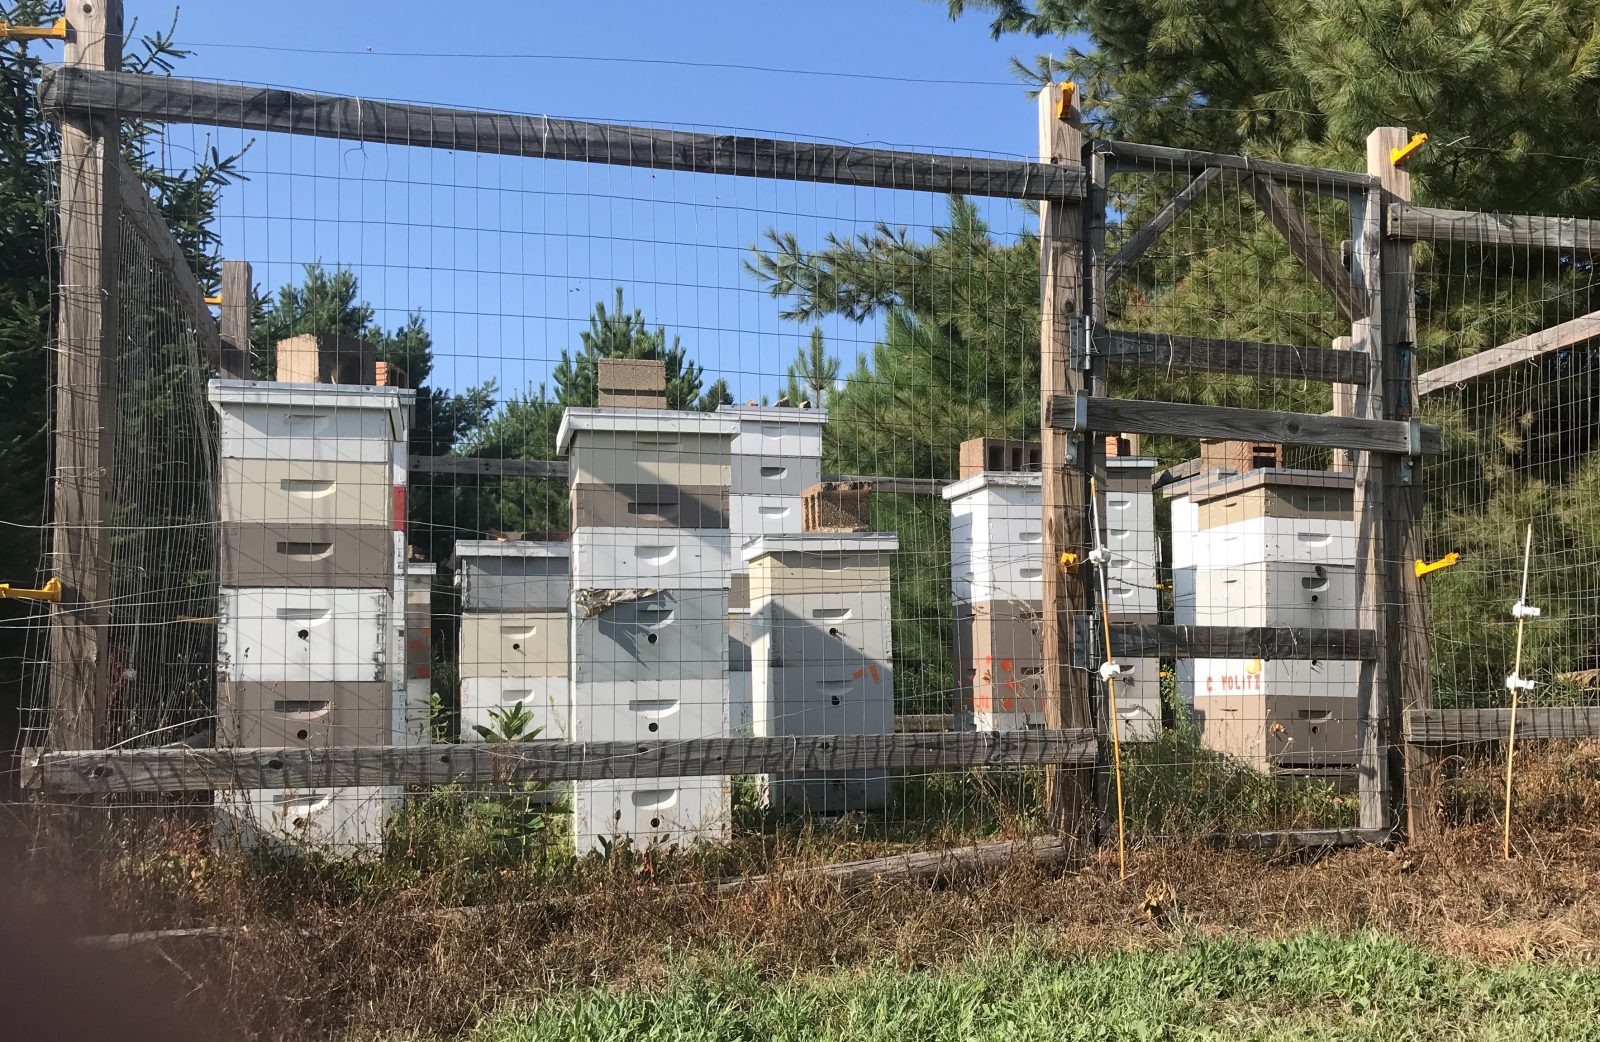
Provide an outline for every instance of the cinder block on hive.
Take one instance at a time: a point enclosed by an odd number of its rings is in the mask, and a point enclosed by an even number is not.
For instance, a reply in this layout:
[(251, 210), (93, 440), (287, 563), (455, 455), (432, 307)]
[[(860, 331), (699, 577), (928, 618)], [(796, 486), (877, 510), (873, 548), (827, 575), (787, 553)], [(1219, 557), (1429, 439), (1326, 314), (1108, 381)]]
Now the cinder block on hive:
[(666, 374), (664, 361), (644, 359), (601, 359), (598, 364), (597, 380), (600, 407), (649, 408), (665, 408)]
[(1228, 469), (1240, 473), (1256, 469), (1279, 468), (1283, 467), (1283, 446), (1279, 444), (1235, 439), (1200, 439), (1201, 470), (1207, 472), (1220, 469)]
[(276, 377), (279, 382), (300, 383), (318, 383), (373, 386), (377, 381), (376, 345), (359, 338), (332, 334), (304, 334), (279, 341), (276, 348)]
[(959, 450), (959, 475), (962, 480), (983, 472), (1006, 472), (1039, 471), (1041, 463), (1041, 446), (1039, 442), (1012, 439), (976, 438), (961, 443)]
[(802, 494), (802, 528), (808, 532), (871, 532), (870, 511), (871, 484), (866, 482), (826, 481), (807, 488)]
[(1108, 457), (1135, 457), (1140, 455), (1141, 438), (1139, 434), (1106, 435), (1105, 442), (1105, 452)]

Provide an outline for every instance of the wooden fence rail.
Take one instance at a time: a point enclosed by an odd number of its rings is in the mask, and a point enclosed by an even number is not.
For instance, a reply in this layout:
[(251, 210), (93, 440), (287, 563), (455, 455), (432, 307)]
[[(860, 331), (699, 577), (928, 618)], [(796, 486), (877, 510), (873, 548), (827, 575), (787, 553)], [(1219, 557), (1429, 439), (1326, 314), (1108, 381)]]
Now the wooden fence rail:
[(251, 748), (199, 749), (180, 747), (54, 752), (40, 755), (32, 766), (39, 787), (49, 794), (172, 793), (237, 788), (275, 789), (346, 785), (494, 784), (802, 772), (834, 773), (864, 770), (943, 770), (1054, 764), (1093, 765), (1097, 744), (1092, 730), (1030, 731), (695, 739), (678, 741), (474, 743), (409, 746), (345, 746), (316, 749)]
[(1085, 194), (1082, 171), (1025, 161), (908, 152), (781, 139), (669, 130), (384, 101), (169, 77), (52, 67), (43, 75), (39, 97), (46, 112), (92, 112), (126, 120), (204, 125), (386, 144), (603, 164), (937, 193), (1035, 200), (1077, 201)]

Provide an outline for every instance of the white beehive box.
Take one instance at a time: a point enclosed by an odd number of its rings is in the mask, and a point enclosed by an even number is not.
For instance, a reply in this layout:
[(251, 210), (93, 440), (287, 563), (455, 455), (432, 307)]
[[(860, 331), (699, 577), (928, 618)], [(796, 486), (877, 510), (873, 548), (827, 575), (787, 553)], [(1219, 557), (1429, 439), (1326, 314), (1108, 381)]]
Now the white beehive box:
[(385, 824), (401, 804), (402, 789), (389, 786), (346, 786), (308, 789), (218, 791), (215, 798), (216, 831), (221, 842), (251, 847), (262, 845), (278, 845), (340, 853), (353, 853), (378, 847), (382, 842)]
[(390, 591), (369, 589), (223, 588), (219, 591), (218, 672), (222, 678), (240, 681), (388, 681)]
[(946, 487), (942, 495), (950, 502), (952, 587), (956, 601), (969, 603), (993, 600), (1038, 601), (1042, 596), (1043, 580), (1042, 505), (1041, 479), (1037, 473), (986, 471)]
[(1195, 571), (1194, 624), (1205, 626), (1269, 626), (1321, 628), (1352, 628), (1356, 626), (1356, 579), (1354, 566), (1268, 562), (1221, 568), (1200, 568)]
[(731, 822), (728, 780), (721, 776), (578, 782), (575, 786), (573, 838), (578, 853), (603, 852), (608, 844), (626, 840), (637, 850), (663, 846), (687, 847), (699, 842), (713, 842), (727, 837)]
[(531, 715), (530, 729), (538, 729), (538, 738), (566, 740), (571, 738), (570, 681), (564, 676), (500, 677), (479, 677), (462, 678), (460, 727), (461, 739), (468, 741), (482, 740), (475, 727), (481, 725), (499, 733), (500, 729), (494, 718), (494, 711), (505, 712), (520, 703)]
[(575, 588), (597, 588), (726, 589), (730, 584), (730, 555), (729, 534), (724, 530), (597, 527), (577, 529), (573, 534), (573, 584)]
[(1228, 568), (1266, 562), (1354, 566), (1356, 559), (1356, 535), (1354, 522), (1350, 520), (1306, 519), (1260, 517), (1202, 530), (1194, 535), (1195, 560), (1208, 568)]
[(715, 416), (733, 418), (739, 423), (730, 449), (734, 455), (758, 457), (765, 456), (786, 459), (821, 458), (823, 429), (828, 417), (827, 411), (822, 409), (801, 409), (757, 406), (734, 406), (722, 405), (716, 411)]
[(802, 501), (800, 495), (760, 495), (735, 493), (730, 498), (731, 515), (730, 529), (738, 539), (736, 548), (742, 548), (743, 543), (759, 535), (797, 533), (802, 532)]
[(688, 681), (574, 682), (571, 687), (573, 706), (573, 741), (679, 740), (724, 737), (728, 732), (728, 684), (725, 673), (719, 677)]
[(571, 588), (571, 544), (559, 541), (500, 540), (460, 540), (455, 544), (454, 581), (461, 594), (463, 612), (482, 612), (565, 611)]
[(219, 454), (226, 458), (335, 461), (375, 463), (391, 462), (394, 443), (406, 438), (407, 416), (416, 392), (391, 387), (284, 383), (214, 379), (208, 383), (208, 396), (219, 417)]

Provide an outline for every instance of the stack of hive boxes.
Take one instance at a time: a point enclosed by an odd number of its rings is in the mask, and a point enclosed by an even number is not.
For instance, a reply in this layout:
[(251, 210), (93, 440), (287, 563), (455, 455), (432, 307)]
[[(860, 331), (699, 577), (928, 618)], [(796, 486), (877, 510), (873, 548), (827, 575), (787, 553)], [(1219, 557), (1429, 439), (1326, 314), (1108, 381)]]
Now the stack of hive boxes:
[(752, 627), (749, 591), (749, 570), (742, 557), (742, 547), (761, 536), (799, 533), (802, 529), (802, 493), (821, 479), (822, 431), (827, 418), (826, 411), (790, 408), (721, 406), (716, 415), (736, 418), (739, 429), (732, 442), (730, 520), (732, 574), (729, 605), (730, 733), (752, 734)]
[[(1268, 468), (1214, 470), (1168, 488), (1173, 505), (1175, 622), (1181, 625), (1353, 628), (1356, 624), (1355, 535), (1353, 520), (1353, 476), (1334, 472)], [(1356, 761), (1356, 699), (1359, 664), (1351, 661), (1284, 661), (1200, 659), (1178, 665), (1179, 692), (1191, 705), (1204, 745), (1260, 768), (1343, 771)], [(1234, 459), (1235, 466), (1250, 468), (1251, 459)]]
[[(723, 736), (728, 728), (729, 493), (732, 443), (740, 422), (720, 414), (637, 408), (567, 409), (557, 435), (557, 451), (569, 456), (573, 568), (571, 612), (573, 741), (682, 740)], [(727, 777), (675, 778), (581, 782), (576, 786), (574, 836), (579, 851), (601, 849), (604, 840), (625, 837), (638, 846), (721, 837), (729, 824)]]
[[(1118, 439), (1107, 439), (1106, 479), (1095, 508), (1101, 511), (1101, 534), (1107, 550), (1105, 594), (1112, 623), (1151, 624), (1159, 622), (1157, 593), (1158, 545), (1151, 478), (1158, 460), (1150, 457), (1109, 455)], [(1162, 728), (1160, 661), (1156, 657), (1117, 660), (1124, 671), (1115, 684), (1120, 741), (1146, 742), (1155, 740)]]
[[(961, 446), (961, 480), (943, 490), (951, 505), (952, 583), (956, 614), (957, 725), (980, 730), (1044, 728), (1042, 623), (1040, 618), (1043, 591), (1042, 490), (1039, 473), (985, 468), (1039, 465), (1038, 444), (975, 438)], [(1156, 537), (1149, 479), (1155, 460), (1131, 456), (1108, 456), (1106, 485), (1097, 504), (1108, 552), (1106, 588), (1113, 622), (1156, 622)], [(1117, 684), (1119, 735), (1126, 741), (1152, 741), (1162, 726), (1158, 659), (1137, 659), (1119, 663), (1128, 670)]]
[(461, 683), (461, 737), (469, 741), (480, 740), (479, 727), (505, 735), (496, 717), (520, 704), (531, 718), (522, 738), (536, 731), (539, 739), (567, 739), (571, 733), (568, 602), (571, 588), (568, 543), (553, 541), (501, 540), (468, 540), (456, 542), (454, 562), (462, 609), (458, 639), (458, 659)]
[[(403, 558), (403, 472), (395, 464), (403, 455), (411, 391), (380, 387), (214, 380), (209, 396), (221, 419), (218, 738), (222, 744), (275, 747), (386, 745), (398, 741), (393, 683), (404, 655), (394, 629), (397, 562)], [(222, 822), (249, 837), (264, 836), (345, 848), (376, 843), (400, 790), (381, 786), (331, 786), (307, 790), (255, 790), (218, 794)]]
[[(1043, 562), (1041, 481), (1038, 472), (986, 470), (988, 438), (963, 443), (961, 480), (943, 489), (951, 514), (951, 576), (956, 620), (957, 727), (988, 731), (1044, 728), (1042, 633), (1041, 615)], [(1003, 454), (993, 461), (1004, 465), (1010, 459)]]
[[(762, 536), (743, 547), (742, 555), (749, 568), (753, 627), (754, 731), (757, 736), (889, 734), (894, 733), (894, 695), (891, 647), (890, 562), (899, 542), (893, 533), (807, 532), (798, 534)], [(758, 779), (770, 804), (786, 810), (803, 810), (826, 815), (885, 806), (888, 776), (882, 771), (857, 771), (839, 775), (791, 774)]]
[(437, 573), (437, 565), (425, 562), (405, 561), (398, 574), (400, 579), (398, 592), (403, 608), (399, 616), (399, 635), (404, 651), (404, 669), (399, 675), (394, 694), (397, 711), (395, 730), (398, 744), (428, 744), (433, 740), (432, 671), (432, 586)]

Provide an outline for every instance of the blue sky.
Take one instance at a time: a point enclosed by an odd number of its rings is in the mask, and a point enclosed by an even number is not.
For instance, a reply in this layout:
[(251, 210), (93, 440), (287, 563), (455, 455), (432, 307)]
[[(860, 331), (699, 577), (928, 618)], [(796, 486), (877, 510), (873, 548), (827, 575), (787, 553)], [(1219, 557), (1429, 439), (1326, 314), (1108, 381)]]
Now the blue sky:
[[(243, 163), (250, 180), (228, 191), (223, 210), (224, 255), (252, 261), (258, 283), (275, 288), (311, 259), (351, 266), (387, 326), (420, 308), (436, 338), (440, 383), (459, 385), (492, 377), (508, 392), (542, 380), (562, 348), (573, 345), (595, 303), (623, 285), (629, 303), (682, 337), (695, 359), (732, 382), (739, 401), (771, 390), (808, 329), (777, 318), (779, 306), (741, 269), (746, 250), (769, 226), (795, 232), (805, 244), (868, 230), (880, 219), (924, 233), (941, 219), (945, 201), (934, 196), (479, 156), (174, 126), (164, 143), (174, 164), (205, 147), (250, 148)], [(1059, 41), (991, 40), (981, 16), (950, 22), (941, 3), (893, 0), (776, 5), (731, 3), (475, 4), (457, 19), (441, 20), (440, 6), (415, 3), (203, 3), (181, 9), (176, 38), (195, 53), (176, 70), (180, 75), (282, 85), (317, 91), (643, 124), (734, 130), (948, 151), (1027, 155), (1034, 141), (1032, 102), (1009, 72), (1009, 58), (1059, 46)], [(909, 82), (621, 61), (468, 55), (542, 55), (734, 64), (973, 83)], [(848, 369), (877, 330), (830, 321), (824, 330)], [(1032, 221), (1011, 203), (988, 208), (999, 234), (1015, 234)], [(167, 6), (128, 0), (128, 14), (150, 30), (171, 16)]]

